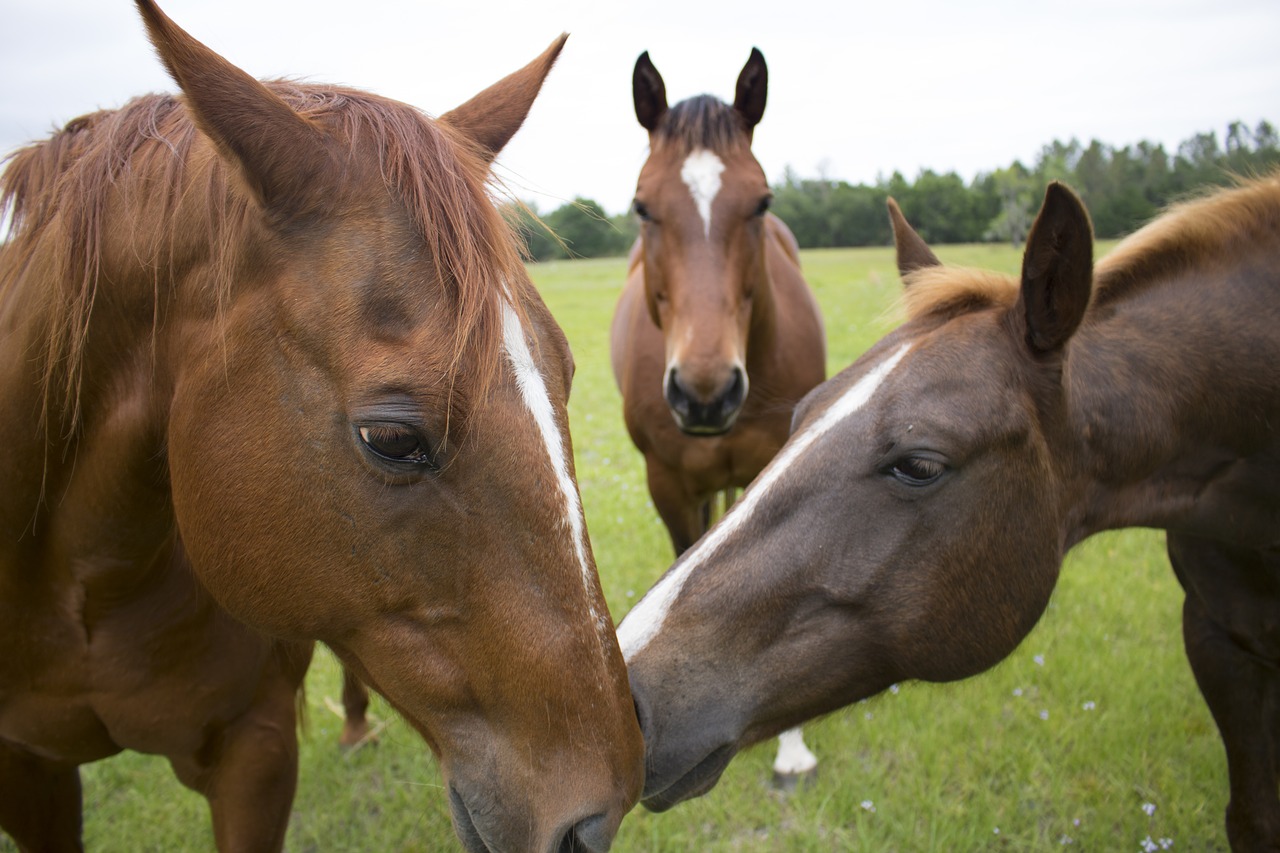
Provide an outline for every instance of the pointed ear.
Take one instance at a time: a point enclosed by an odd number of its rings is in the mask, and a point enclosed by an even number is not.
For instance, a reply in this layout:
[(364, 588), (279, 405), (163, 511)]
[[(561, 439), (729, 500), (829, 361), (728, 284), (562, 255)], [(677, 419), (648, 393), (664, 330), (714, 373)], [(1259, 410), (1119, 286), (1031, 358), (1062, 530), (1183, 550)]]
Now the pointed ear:
[(900, 275), (904, 280), (908, 273), (923, 268), (942, 265), (940, 261), (914, 229), (908, 223), (893, 197), (888, 197), (887, 204), (896, 250), (897, 264)]
[(633, 72), (633, 97), (636, 116), (641, 126), (651, 133), (655, 130), (662, 116), (668, 108), (664, 82), (646, 51), (638, 57)]
[(564, 32), (538, 57), (524, 67), (485, 89), (463, 104), (441, 116), (440, 120), (457, 130), (476, 143), (488, 162), (492, 161), (511, 139), (523, 123), (544, 81), (559, 55), (568, 37)]
[(749, 135), (762, 118), (765, 110), (767, 96), (768, 74), (767, 68), (763, 55), (757, 48), (753, 47), (749, 58), (741, 71), (737, 81), (734, 108), (745, 120)]
[(178, 27), (150, 0), (135, 0), (154, 47), (168, 71), (186, 96), (187, 105), (199, 129), (211, 139), (225, 160), (237, 167), (254, 195), (266, 209), (286, 217), (296, 216), (324, 203), (324, 178), (333, 163), (325, 133), (297, 113), (264, 85), (230, 63)]
[(1091, 299), (1093, 234), (1088, 214), (1078, 197), (1062, 183), (1054, 182), (1048, 186), (1042, 207), (1033, 226), (1024, 252), (1020, 295), (1015, 310), (1025, 321), (1025, 339), (1032, 349), (1042, 354), (1061, 350), (1078, 326)]

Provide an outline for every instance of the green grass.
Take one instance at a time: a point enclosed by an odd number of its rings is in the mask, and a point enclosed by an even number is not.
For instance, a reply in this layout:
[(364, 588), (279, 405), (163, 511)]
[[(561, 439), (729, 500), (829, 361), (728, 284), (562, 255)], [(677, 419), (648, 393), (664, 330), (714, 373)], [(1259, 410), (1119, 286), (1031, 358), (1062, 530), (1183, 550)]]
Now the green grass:
[[(1016, 653), (989, 673), (954, 685), (907, 684), (806, 727), (807, 739), (822, 761), (815, 785), (787, 798), (768, 789), (773, 746), (765, 744), (737, 758), (712, 793), (659, 816), (638, 809), (626, 818), (615, 851), (1049, 851), (1138, 851), (1144, 838), (1171, 838), (1178, 852), (1226, 850), (1222, 818), (1227, 795), (1223, 751), (1183, 656), (1179, 629), (1181, 595), (1163, 554), (1163, 535), (1147, 530), (1095, 536), (1071, 553), (1045, 618)], [(604, 590), (615, 618), (620, 618), (671, 562), (669, 541), (648, 499), (640, 460), (626, 436), (608, 361), (608, 324), (625, 269), (623, 260), (555, 262), (533, 268), (533, 276), (571, 341), (578, 366), (570, 412), (579, 479)], [(340, 696), (339, 672), (330, 655), (322, 650), (308, 682), (309, 725), (302, 736), (302, 772), (286, 849), (293, 851), (449, 851), (461, 849), (453, 839), (438, 771), (422, 742), (380, 702), (373, 711), (390, 722), (379, 743), (344, 758), (336, 748), (339, 720), (325, 705)], [(87, 847), (92, 851), (210, 850), (213, 842), (203, 801), (176, 783), (161, 758), (126, 755), (84, 768)], [(891, 249), (806, 251), (803, 264), (825, 312), (832, 374), (892, 327), (899, 286)], [(939, 248), (943, 261), (1015, 271), (1019, 257), (1005, 246)]]

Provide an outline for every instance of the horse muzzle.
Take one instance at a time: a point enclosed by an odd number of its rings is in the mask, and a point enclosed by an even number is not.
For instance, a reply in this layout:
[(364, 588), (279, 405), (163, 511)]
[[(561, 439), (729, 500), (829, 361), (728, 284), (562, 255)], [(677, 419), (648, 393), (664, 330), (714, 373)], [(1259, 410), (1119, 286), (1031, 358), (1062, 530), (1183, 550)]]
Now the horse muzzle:
[(722, 435), (731, 429), (741, 410), (747, 396), (748, 382), (744, 369), (736, 365), (731, 368), (727, 378), (719, 383), (696, 382), (686, 373), (673, 364), (664, 376), (664, 397), (678, 427), (686, 434), (696, 436), (713, 436)]
[(626, 809), (604, 810), (580, 819), (569, 819), (565, 825), (541, 839), (529, 837), (529, 821), (524, 816), (507, 812), (503, 807), (471, 806), (456, 785), (449, 784), (450, 809), (456, 833), (468, 853), (522, 853), (527, 850), (536, 853), (607, 853)]

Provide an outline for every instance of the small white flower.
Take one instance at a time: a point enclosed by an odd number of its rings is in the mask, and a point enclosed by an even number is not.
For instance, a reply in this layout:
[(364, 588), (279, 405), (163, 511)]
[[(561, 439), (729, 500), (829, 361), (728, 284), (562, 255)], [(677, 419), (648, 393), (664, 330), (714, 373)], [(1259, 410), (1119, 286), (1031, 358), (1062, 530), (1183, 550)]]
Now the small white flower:
[(1148, 836), (1140, 842), (1141, 847), (1139, 848), (1145, 853), (1155, 853), (1159, 848), (1155, 841), (1149, 836)]
[(1070, 836), (1063, 834), (1060, 839), (1060, 845), (1065, 846), (1073, 844), (1075, 842)]
[(1044, 666), (1045, 659), (1043, 654), (1038, 654), (1033, 657), (1033, 662), (1040, 666)]
[(1040, 719), (1047, 721), (1049, 718), (1049, 714), (1048, 710), (1041, 710), (1039, 714)]
[(1091, 711), (1095, 710), (1096, 706), (1095, 702), (1091, 700), (1084, 702), (1082, 706), (1083, 710), (1087, 711)]
[(873, 713), (869, 711), (864, 714), (865, 719), (869, 721), (873, 719)]
[(1081, 821), (1078, 817), (1072, 820), (1073, 826), (1078, 827), (1081, 825)]
[(1143, 812), (1149, 816), (1153, 816), (1156, 810), (1156, 805), (1153, 803), (1144, 803), (1141, 808)]
[(899, 684), (892, 684), (889, 689), (891, 693), (895, 695), (899, 693)]
[(1000, 830), (998, 826), (993, 829), (993, 834), (998, 835), (1000, 834)]
[(1163, 837), (1159, 841), (1160, 848), (1163, 850), (1171, 849), (1174, 845), (1173, 838)]
[(635, 591), (632, 589), (626, 591), (626, 596), (627, 598), (631, 598), (635, 596)]
[(866, 811), (871, 813), (875, 813), (876, 811), (873, 801), (869, 800), (863, 800), (860, 805)]
[(1021, 697), (1023, 694), (1023, 690), (1021, 687), (1013, 688), (1012, 695), (1016, 697)]

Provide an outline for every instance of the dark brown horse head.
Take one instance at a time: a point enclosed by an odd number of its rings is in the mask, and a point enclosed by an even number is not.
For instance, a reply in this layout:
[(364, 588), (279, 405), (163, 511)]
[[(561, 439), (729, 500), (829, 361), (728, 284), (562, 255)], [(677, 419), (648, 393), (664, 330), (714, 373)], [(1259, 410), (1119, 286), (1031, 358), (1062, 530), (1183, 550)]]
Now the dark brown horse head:
[[(236, 617), (272, 636), (323, 641), (402, 712), (440, 757), (459, 835), (471, 850), (603, 850), (640, 791), (641, 743), (621, 658), (597, 578), (576, 484), (566, 409), (573, 366), (566, 340), (528, 280), (512, 238), (485, 192), (488, 163), (520, 125), (564, 41), (435, 123), (413, 108), (354, 90), (257, 82), (185, 33), (148, 0), (137, 0), (153, 42), (185, 97), (144, 101), (140, 124), (152, 128), (105, 197), (97, 263), (102, 280), (143, 294), (99, 299), (84, 352), (128, 330), (96, 331), (136, 306), (152, 353), (129, 365), (169, 394), (117, 417), (141, 421), (159, 414), (177, 526), (196, 575), (215, 599)], [(90, 414), (97, 361), (84, 359), (83, 430), (96, 423)]]
[(668, 108), (663, 80), (645, 52), (636, 63), (633, 80), (636, 116), (650, 136), (650, 153), (638, 180), (634, 206), (640, 219), (646, 295), (649, 312), (664, 335), (666, 354), (663, 388), (671, 413), (682, 430), (690, 434), (719, 435), (732, 426), (748, 394), (746, 341), (754, 318), (770, 299), (764, 256), (766, 214), (772, 197), (765, 175), (751, 151), (752, 132), (763, 115), (767, 90), (767, 69), (762, 54), (754, 48), (738, 79), (736, 99), (732, 107), (709, 95), (695, 97)]
[(725, 517), (684, 556), (625, 618), (618, 630), (648, 745), (646, 804), (659, 810), (709, 789), (738, 749), (908, 678), (947, 681), (981, 672), (1006, 656), (1031, 629), (1048, 602), (1063, 551), (1061, 448), (1064, 349), (1090, 298), (1092, 231), (1085, 211), (1068, 189), (1052, 186), (1027, 247), (1020, 287), (1003, 277), (946, 269), (898, 214), (894, 222), (913, 318), (800, 403), (789, 441)]

